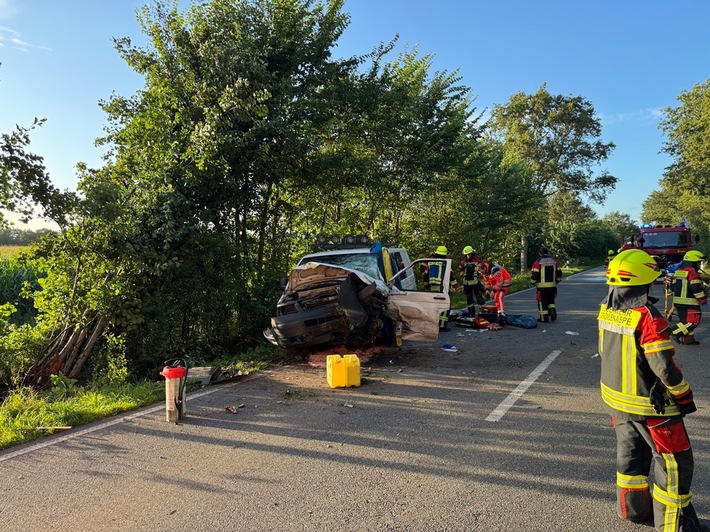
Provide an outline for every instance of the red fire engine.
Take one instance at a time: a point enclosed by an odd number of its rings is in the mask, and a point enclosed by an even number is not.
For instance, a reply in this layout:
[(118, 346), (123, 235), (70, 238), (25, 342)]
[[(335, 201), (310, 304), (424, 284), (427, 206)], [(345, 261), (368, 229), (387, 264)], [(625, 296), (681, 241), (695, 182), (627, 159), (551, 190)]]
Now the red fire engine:
[[(690, 228), (684, 220), (676, 226), (647, 224), (642, 225), (638, 233), (621, 235), (621, 249), (641, 248), (655, 258), (660, 268), (665, 269), (670, 265), (681, 261), (685, 253), (691, 249), (693, 239)], [(694, 238), (695, 242), (699, 242), (699, 235), (695, 234)]]

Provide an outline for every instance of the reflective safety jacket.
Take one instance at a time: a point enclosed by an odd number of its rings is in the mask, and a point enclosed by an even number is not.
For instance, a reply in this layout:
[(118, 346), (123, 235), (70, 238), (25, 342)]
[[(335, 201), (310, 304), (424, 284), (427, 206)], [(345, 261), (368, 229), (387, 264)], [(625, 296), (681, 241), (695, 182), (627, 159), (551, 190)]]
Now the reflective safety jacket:
[(707, 299), (707, 295), (704, 291), (703, 287), (703, 283), (697, 272), (690, 263), (685, 262), (674, 272), (673, 291), (673, 303), (677, 305), (698, 306)]
[[(608, 309), (605, 301), (601, 306), (598, 317), (599, 331), (599, 351), (601, 358), (601, 396), (610, 413), (620, 421), (641, 420), (647, 417), (671, 417), (680, 415), (680, 410), (674, 399), (684, 400), (693, 393), (673, 359), (675, 351), (670, 339), (668, 323), (657, 309), (648, 302), (645, 306), (623, 310)], [(657, 414), (649, 400), (650, 391), (657, 378), (667, 387), (671, 401), (663, 414)]]
[(477, 269), (478, 264), (483, 262), (483, 259), (478, 258), (468, 254), (465, 259), (459, 264), (459, 272), (463, 277), (463, 285), (477, 285), (480, 281)]
[(556, 286), (562, 279), (562, 270), (557, 261), (550, 256), (544, 255), (537, 259), (533, 264), (531, 270), (531, 283), (535, 285), (538, 288), (551, 288)]
[[(435, 286), (441, 286), (443, 281), (444, 271), (443, 262), (429, 262), (428, 265), (428, 277), (430, 285)], [(442, 259), (446, 256), (434, 254), (432, 258), (433, 259), (441, 257)]]
[(512, 280), (511, 276), (507, 270), (501, 266), (495, 263), (490, 263), (490, 272), (486, 275), (484, 277), (483, 281), (486, 288), (497, 292), (509, 288), (512, 284)]

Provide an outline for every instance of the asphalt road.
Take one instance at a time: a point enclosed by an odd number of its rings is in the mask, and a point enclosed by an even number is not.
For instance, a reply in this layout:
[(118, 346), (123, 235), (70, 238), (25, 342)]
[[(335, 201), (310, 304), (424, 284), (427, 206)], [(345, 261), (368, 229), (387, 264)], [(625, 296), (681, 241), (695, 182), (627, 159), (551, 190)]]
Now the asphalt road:
[[(607, 289), (600, 269), (568, 278), (559, 286), (559, 321), (529, 330), (507, 327), (500, 331), (476, 332), (455, 326), (432, 344), (408, 344), (363, 364), (360, 388), (330, 389), (324, 369), (301, 364), (272, 368), (235, 383), (209, 387), (188, 397), (188, 417), (179, 425), (168, 423), (161, 405), (0, 453), (0, 526), (3, 531), (313, 531), (650, 531), (649, 527), (620, 521), (615, 514), (615, 440), (609, 417), (603, 413), (598, 389), (599, 361), (596, 344), (596, 311)], [(694, 504), (702, 518), (710, 518), (710, 386), (707, 348), (703, 345), (680, 347), (676, 359), (693, 387), (699, 411), (686, 419), (695, 454)], [(508, 313), (537, 315), (533, 290), (508, 296)], [(710, 341), (707, 323), (698, 332), (699, 341)], [(445, 342), (455, 344), (460, 350), (453, 354), (440, 349)], [(237, 415), (224, 410), (235, 405)]]

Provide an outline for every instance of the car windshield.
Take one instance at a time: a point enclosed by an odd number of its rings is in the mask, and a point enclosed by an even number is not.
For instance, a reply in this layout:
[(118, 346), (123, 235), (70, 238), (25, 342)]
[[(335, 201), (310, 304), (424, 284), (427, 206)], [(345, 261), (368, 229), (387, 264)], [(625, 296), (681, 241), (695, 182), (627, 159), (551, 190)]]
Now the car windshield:
[(375, 279), (382, 279), (377, 262), (377, 255), (370, 253), (353, 253), (351, 254), (318, 255), (317, 257), (305, 257), (300, 261), (299, 266), (308, 262), (316, 262), (329, 264), (344, 267), (364, 273)]
[(650, 249), (656, 249), (682, 247), (686, 247), (688, 243), (687, 237), (687, 233), (683, 231), (666, 231), (662, 232), (647, 232), (642, 235), (643, 239), (643, 248)]

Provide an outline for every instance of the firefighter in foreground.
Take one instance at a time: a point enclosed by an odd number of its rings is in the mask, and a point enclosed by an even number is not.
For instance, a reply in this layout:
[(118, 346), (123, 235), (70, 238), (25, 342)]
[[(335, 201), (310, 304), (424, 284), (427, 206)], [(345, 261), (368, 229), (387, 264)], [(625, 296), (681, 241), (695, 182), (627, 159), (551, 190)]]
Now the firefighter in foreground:
[(679, 322), (672, 332), (673, 337), (679, 344), (694, 345), (700, 344), (694, 336), (694, 329), (699, 325), (701, 318), (701, 305), (706, 305), (708, 298), (704, 288), (704, 284), (699, 274), (701, 270), (701, 264), (707, 257), (698, 250), (690, 250), (685, 254), (679, 267), (675, 270), (672, 283), (673, 303), (678, 315)]
[[(683, 420), (685, 415), (696, 411), (692, 391), (673, 359), (675, 353), (667, 321), (653, 305), (656, 299), (649, 296), (651, 286), (660, 273), (654, 260), (643, 250), (631, 249), (620, 253), (610, 263), (606, 275), (609, 292), (599, 311), (599, 350), (601, 357), (601, 396), (611, 415), (617, 442), (617, 513), (622, 518), (637, 522), (653, 520), (657, 531), (670, 532), (710, 531), (707, 526), (700, 523), (691, 501), (691, 484), (694, 466), (692, 449)], [(653, 463), (653, 489), (651, 494), (649, 475)]]
[(484, 290), (477, 267), (483, 260), (474, 256), (474, 249), (470, 246), (465, 246), (463, 250), (464, 259), (459, 266), (459, 272), (462, 276), (463, 291), (466, 297), (468, 311), (471, 318), (476, 317), (476, 304), (481, 305), (485, 305), (485, 300), (483, 296)]
[(505, 268), (494, 262), (483, 261), (478, 265), (478, 269), (483, 278), (483, 285), (486, 290), (491, 293), (495, 303), (497, 312), (497, 320), (500, 325), (505, 325), (505, 297), (512, 283), (511, 275)]
[(543, 245), (539, 250), (540, 257), (533, 264), (531, 270), (531, 282), (536, 288), (536, 298), (540, 316), (538, 321), (546, 323), (550, 321), (555, 321), (557, 317), (555, 301), (557, 294), (557, 284), (562, 280), (562, 270), (559, 264), (554, 258), (550, 257), (548, 249)]

